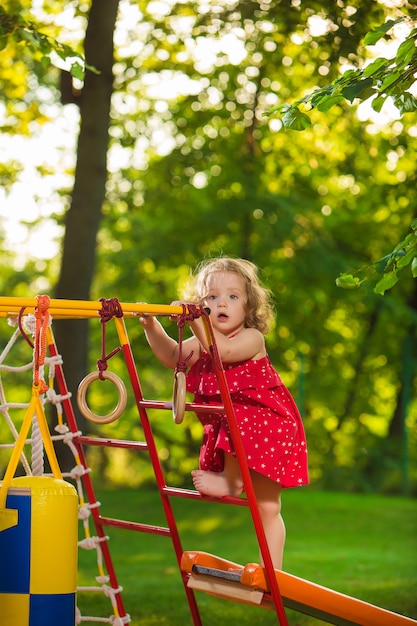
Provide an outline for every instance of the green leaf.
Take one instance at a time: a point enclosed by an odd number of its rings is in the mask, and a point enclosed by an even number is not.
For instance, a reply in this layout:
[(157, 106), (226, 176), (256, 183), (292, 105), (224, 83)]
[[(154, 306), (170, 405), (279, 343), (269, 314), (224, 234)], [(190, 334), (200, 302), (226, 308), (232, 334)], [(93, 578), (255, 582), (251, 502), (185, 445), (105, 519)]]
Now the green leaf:
[(341, 288), (346, 289), (355, 289), (360, 287), (361, 283), (360, 278), (356, 277), (351, 274), (341, 274), (336, 280), (336, 285)]
[(386, 273), (376, 285), (374, 289), (374, 292), (381, 295), (384, 295), (385, 291), (393, 287), (398, 281), (397, 271), (392, 271), (387, 273)]
[(284, 109), (284, 108), (287, 109), (289, 105), (287, 104), (281, 104), (277, 105), (268, 111), (263, 114), (268, 116), (278, 113)]
[(375, 28), (371, 31), (367, 33), (364, 39), (364, 44), (365, 46), (369, 45), (373, 45), (379, 41), (393, 26), (404, 19), (403, 17), (393, 20), (389, 20), (383, 24)]
[(51, 61), (49, 57), (47, 56), (43, 56), (41, 59), (41, 64), (43, 68), (47, 68), (51, 63)]
[(381, 57), (379, 58), (378, 58), (367, 66), (363, 71), (363, 76), (366, 77), (372, 76), (373, 74), (377, 73), (379, 69), (385, 66), (389, 66), (390, 62), (386, 59), (382, 57)]
[(25, 29), (19, 29), (17, 32), (19, 33), (22, 39), (28, 42), (37, 48), (39, 48), (40, 47), (38, 38), (34, 36), (31, 32)]
[(399, 244), (397, 245), (404, 248), (410, 244), (412, 247), (414, 244), (415, 241), (417, 244), (416, 236), (414, 232), (409, 232), (411, 233), (408, 233), (404, 240)]
[(416, 255), (416, 249), (412, 248), (399, 259), (398, 258), (397, 265), (397, 269), (401, 269), (407, 266), (412, 260)]
[(405, 92), (399, 96), (394, 97), (394, 104), (399, 110), (401, 114), (409, 112), (417, 111), (417, 98), (410, 93)]
[(382, 95), (377, 97), (372, 101), (372, 107), (375, 111), (379, 113), (381, 110), (388, 96)]
[(94, 66), (90, 65), (86, 63), (85, 64), (85, 70), (88, 70), (97, 75), (99, 75), (101, 74), (100, 70), (99, 70)]
[(396, 81), (400, 80), (402, 75), (400, 71), (397, 71), (393, 70), (388, 72), (380, 87), (380, 92), (387, 91)]
[(303, 113), (296, 107), (290, 107), (287, 111), (283, 112), (281, 118), (283, 124), (286, 129), (299, 130), (304, 130), (310, 126), (311, 126), (311, 121), (307, 114)]
[(372, 86), (373, 87), (369, 87), (364, 90), (361, 95), (360, 98), (361, 101), (364, 101), (368, 99), (373, 96), (376, 92), (376, 89)]
[(368, 46), (369, 45), (373, 45), (377, 43), (385, 34), (385, 32), (378, 32), (375, 30), (367, 33), (364, 39), (364, 45)]
[(342, 89), (342, 93), (344, 97), (352, 103), (354, 99), (359, 97), (364, 91), (366, 89), (372, 85), (372, 78), (368, 77), (368, 78), (360, 80), (355, 81), (351, 84)]
[(413, 56), (416, 51), (416, 47), (414, 38), (408, 38), (401, 43), (397, 51), (396, 58), (396, 63), (399, 64), (403, 63), (406, 67), (409, 64)]
[(379, 260), (373, 264), (373, 266), (378, 274), (383, 274), (386, 269), (391, 265), (394, 259), (394, 257), (392, 253), (390, 253)]
[(345, 99), (342, 95), (334, 95), (330, 96), (325, 96), (316, 106), (317, 110), (321, 112), (326, 112), (333, 106), (337, 104)]
[(358, 78), (362, 76), (362, 71), (358, 69), (357, 70), (349, 69), (344, 72), (342, 76), (334, 81), (334, 83), (341, 86), (345, 84), (349, 84), (352, 80), (355, 77), (359, 77)]
[(333, 96), (335, 89), (331, 83), (313, 92), (309, 97), (312, 107), (317, 107), (323, 99)]
[(72, 63), (70, 70), (71, 75), (76, 78), (80, 80), (83, 80), (85, 75), (84, 68), (77, 62), (79, 61), (76, 61)]
[(412, 262), (411, 264), (411, 268), (412, 274), (414, 278), (417, 278), (417, 257), (415, 257)]

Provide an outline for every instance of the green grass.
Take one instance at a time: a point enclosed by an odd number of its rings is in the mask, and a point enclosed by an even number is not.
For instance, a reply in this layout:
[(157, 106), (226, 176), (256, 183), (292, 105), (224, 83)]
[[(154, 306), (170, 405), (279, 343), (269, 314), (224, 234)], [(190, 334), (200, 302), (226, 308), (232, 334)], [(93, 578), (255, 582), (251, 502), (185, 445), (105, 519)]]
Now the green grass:
[[(283, 513), (287, 528), (284, 569), (295, 575), (396, 612), (417, 619), (417, 570), (415, 563), (417, 552), (417, 501), (408, 498), (317, 492), (310, 488), (285, 491), (283, 499)], [(131, 626), (192, 626), (192, 621), (170, 540), (166, 537), (109, 528), (110, 547), (126, 610), (132, 618)], [(172, 499), (184, 550), (195, 549), (212, 553), (240, 563), (258, 562), (258, 550), (249, 512), (247, 508), (181, 499)], [(145, 491), (118, 490), (98, 493), (103, 515), (160, 525), (166, 525), (157, 492)], [(204, 626), (217, 626), (228, 622), (242, 626), (259, 624), (267, 626), (278, 623), (276, 613), (195, 592)], [(109, 600), (98, 593), (93, 595), (79, 594), (78, 602), (83, 615), (108, 616), (112, 614)], [(82, 551), (80, 555), (79, 584), (95, 584), (97, 569), (94, 553)], [(290, 626), (310, 626), (321, 624), (319, 620), (291, 611), (286, 611)]]

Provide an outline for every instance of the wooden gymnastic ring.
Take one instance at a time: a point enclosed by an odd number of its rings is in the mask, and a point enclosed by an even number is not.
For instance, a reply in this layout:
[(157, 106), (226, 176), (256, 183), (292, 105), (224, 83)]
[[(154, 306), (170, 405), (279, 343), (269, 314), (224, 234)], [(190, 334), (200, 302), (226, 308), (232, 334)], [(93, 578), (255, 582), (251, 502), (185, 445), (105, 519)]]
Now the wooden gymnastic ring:
[(86, 396), (87, 390), (90, 384), (94, 381), (100, 379), (100, 372), (96, 371), (89, 374), (81, 381), (78, 387), (77, 400), (79, 409), (86, 419), (98, 424), (105, 424), (110, 423), (116, 420), (122, 415), (127, 403), (127, 395), (126, 388), (122, 380), (114, 373), (107, 371), (101, 372), (102, 378), (108, 380), (114, 384), (119, 393), (118, 403), (113, 411), (107, 415), (101, 416), (94, 414), (87, 405)]
[(186, 397), (186, 374), (182, 371), (177, 371), (174, 376), (173, 399), (172, 403), (173, 417), (175, 424), (181, 424), (184, 417)]

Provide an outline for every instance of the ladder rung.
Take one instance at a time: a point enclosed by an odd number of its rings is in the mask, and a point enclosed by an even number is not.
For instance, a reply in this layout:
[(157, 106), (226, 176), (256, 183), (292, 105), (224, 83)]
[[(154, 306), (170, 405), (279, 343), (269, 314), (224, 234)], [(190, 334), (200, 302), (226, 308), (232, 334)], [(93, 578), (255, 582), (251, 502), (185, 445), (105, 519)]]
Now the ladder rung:
[[(225, 409), (224, 405), (206, 405), (194, 403), (185, 403), (185, 411), (204, 413), (224, 413)], [(171, 410), (173, 405), (171, 401), (158, 401), (142, 399), (138, 403), (139, 406), (150, 409)]]
[(242, 498), (229, 496), (225, 496), (221, 498), (210, 496), (202, 495), (197, 491), (178, 488), (169, 487), (165, 486), (161, 491), (165, 494), (175, 497), (179, 497), (191, 499), (195, 499), (205, 501), (216, 502), (222, 504), (231, 504), (243, 506), (248, 506), (248, 501), (246, 498)]
[(112, 447), (147, 450), (148, 446), (146, 442), (141, 442), (124, 440), (104, 438), (83, 436), (78, 436), (74, 438), (74, 442), (86, 445)]
[(104, 517), (99, 516), (96, 520), (97, 523), (102, 526), (108, 526), (120, 528), (127, 530), (132, 530), (138, 532), (142, 532), (159, 535), (172, 536), (169, 528), (130, 521), (116, 519), (112, 518)]

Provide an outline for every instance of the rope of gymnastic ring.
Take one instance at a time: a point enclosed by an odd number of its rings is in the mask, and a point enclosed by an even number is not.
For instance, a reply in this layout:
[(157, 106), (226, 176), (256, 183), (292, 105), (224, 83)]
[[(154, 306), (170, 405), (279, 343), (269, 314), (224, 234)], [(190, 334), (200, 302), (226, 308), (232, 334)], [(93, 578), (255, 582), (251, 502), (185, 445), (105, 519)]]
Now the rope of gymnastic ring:
[[(95, 423), (102, 424), (110, 423), (118, 419), (123, 413), (126, 407), (127, 401), (127, 395), (126, 388), (122, 380), (115, 374), (107, 370), (107, 361), (118, 352), (122, 349), (118, 346), (107, 355), (105, 350), (106, 342), (106, 324), (113, 316), (122, 317), (123, 313), (118, 298), (108, 299), (101, 298), (102, 308), (99, 312), (102, 325), (102, 356), (97, 362), (98, 371), (89, 373), (79, 384), (77, 395), (77, 403), (80, 411), (85, 418)], [(93, 413), (88, 406), (86, 398), (88, 388), (92, 382), (99, 379), (102, 380), (108, 380), (114, 384), (118, 392), (118, 401), (116, 406), (113, 411), (104, 416)]]
[(178, 361), (174, 373), (174, 380), (172, 406), (173, 416), (175, 424), (181, 424), (184, 418), (186, 399), (186, 377), (187, 363), (193, 354), (193, 350), (184, 360), (182, 357), (183, 331), (186, 321), (191, 321), (201, 316), (202, 313), (196, 305), (190, 304), (182, 304), (183, 313), (178, 316), (177, 323), (179, 331), (178, 348)]

